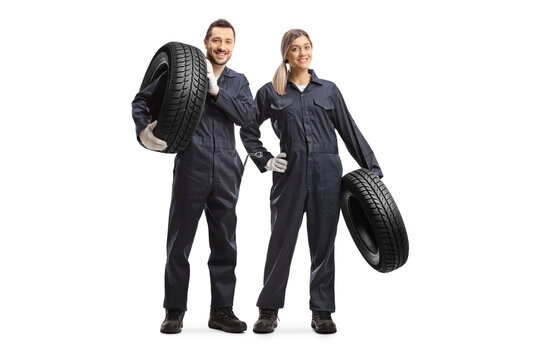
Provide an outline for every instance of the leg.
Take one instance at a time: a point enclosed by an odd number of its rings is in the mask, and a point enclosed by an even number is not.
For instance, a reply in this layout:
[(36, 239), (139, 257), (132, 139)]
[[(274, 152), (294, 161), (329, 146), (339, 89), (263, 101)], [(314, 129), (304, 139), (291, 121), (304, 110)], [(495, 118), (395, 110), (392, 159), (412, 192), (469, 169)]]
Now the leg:
[(290, 186), (303, 183), (290, 178), (295, 176), (293, 170), (289, 174), (280, 174), (274, 173), (274, 183), (271, 196), (271, 214), (272, 232), (269, 243), (264, 274), (264, 285), (258, 299), (257, 306), (264, 309), (277, 309), (283, 307), (287, 282), (294, 250), (305, 207), (306, 191), (305, 186)]
[(214, 189), (208, 200), (205, 211), (208, 224), (209, 240), (211, 251), (208, 264), (210, 274), (212, 298), (211, 307), (225, 307), (233, 305), (236, 278), (234, 272), (236, 264), (237, 255), (236, 246), (236, 232), (235, 234), (237, 220), (235, 209), (237, 198), (224, 189), (219, 188), (219, 185), (214, 187)]
[(164, 308), (169, 309), (178, 309), (183, 311), (187, 310), (187, 296), (190, 271), (188, 259), (199, 220), (202, 213), (209, 189), (209, 180), (198, 179), (194, 178), (199, 172), (194, 171), (196, 165), (192, 160), (187, 151), (181, 155), (177, 155), (175, 162), (172, 197), (171, 202), (167, 243), (167, 258), (165, 276), (165, 293)]
[(340, 197), (341, 171), (341, 164), (336, 154), (317, 154), (314, 160), (313, 186), (308, 195), (307, 210), (307, 221), (308, 235), (311, 259), (310, 294), (310, 310), (335, 312), (334, 277), (335, 268), (334, 259), (334, 245), (340, 211), (339, 203)]
[(209, 240), (211, 251), (208, 264), (210, 274), (212, 298), (211, 307), (215, 308), (228, 307), (233, 305), (236, 280), (235, 271), (237, 255), (236, 244), (236, 228), (237, 220), (235, 209), (238, 198), (241, 175), (241, 160), (234, 149), (218, 149), (215, 154), (215, 169), (211, 192), (208, 197), (205, 211), (208, 224)]

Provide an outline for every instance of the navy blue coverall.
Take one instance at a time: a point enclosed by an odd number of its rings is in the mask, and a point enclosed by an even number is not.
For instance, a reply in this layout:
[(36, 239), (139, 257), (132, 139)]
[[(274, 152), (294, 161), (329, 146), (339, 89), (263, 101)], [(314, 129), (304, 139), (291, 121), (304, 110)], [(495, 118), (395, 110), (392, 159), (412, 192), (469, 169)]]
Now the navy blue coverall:
[(382, 173), (372, 150), (354, 122), (336, 85), (329, 81), (319, 79), (310, 69), (311, 81), (302, 93), (289, 79), (286, 88), (286, 94), (281, 96), (277, 94), (270, 83), (263, 86), (256, 95), (256, 121), (242, 128), (240, 134), (245, 147), (249, 153), (262, 152), (261, 158), (251, 157), (262, 173), (266, 171), (264, 167), (273, 156), (261, 143), (259, 126), (270, 117), (274, 130), (280, 139), (280, 150), (287, 154), (288, 165), (285, 173), (274, 172), (270, 197), (272, 233), (269, 243), (264, 274), (264, 285), (257, 302), (259, 308), (277, 309), (283, 307), (287, 282), (293, 253), (304, 212), (307, 216), (308, 239), (311, 256), (310, 299), (310, 310), (335, 312), (334, 287), (334, 243), (340, 211), (340, 193), (342, 169), (337, 147), (336, 129), (353, 157), (361, 167), (368, 168), (382, 178)]
[[(253, 120), (254, 114), (253, 98), (245, 76), (226, 67), (218, 79), (219, 92), (216, 99), (208, 93), (200, 122), (187, 148), (176, 155), (173, 176), (172, 194), (168, 229), (164, 308), (187, 310), (187, 297), (190, 269), (188, 259), (200, 217), (204, 209), (208, 223), (209, 239), (211, 251), (208, 263), (210, 274), (212, 299), (211, 307), (233, 306), (233, 302), (236, 279), (234, 272), (236, 264), (236, 226), (237, 220), (235, 211), (243, 166), (235, 147), (234, 124), (242, 126)], [(162, 75), (135, 96), (132, 106), (137, 134), (145, 128), (153, 119), (157, 119), (166, 83), (166, 77)]]

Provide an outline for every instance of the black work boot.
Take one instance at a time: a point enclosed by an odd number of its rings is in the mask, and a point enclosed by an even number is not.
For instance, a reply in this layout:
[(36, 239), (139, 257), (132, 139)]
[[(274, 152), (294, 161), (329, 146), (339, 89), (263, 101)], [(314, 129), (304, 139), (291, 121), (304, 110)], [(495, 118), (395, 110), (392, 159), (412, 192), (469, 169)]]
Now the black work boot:
[(337, 332), (336, 326), (331, 317), (331, 313), (324, 311), (313, 311), (312, 318), (311, 326), (317, 333), (322, 334), (328, 334)]
[(278, 309), (265, 309), (259, 308), (259, 318), (255, 323), (253, 329), (254, 333), (272, 333), (277, 326), (277, 319)]
[(210, 313), (210, 317), (208, 322), (208, 326), (213, 329), (223, 330), (223, 331), (231, 333), (241, 333), (247, 329), (246, 323), (238, 319), (233, 312), (232, 307), (224, 307), (220, 308), (211, 308)]
[(184, 311), (176, 309), (166, 309), (166, 317), (161, 326), (161, 332), (168, 334), (180, 333), (183, 326)]

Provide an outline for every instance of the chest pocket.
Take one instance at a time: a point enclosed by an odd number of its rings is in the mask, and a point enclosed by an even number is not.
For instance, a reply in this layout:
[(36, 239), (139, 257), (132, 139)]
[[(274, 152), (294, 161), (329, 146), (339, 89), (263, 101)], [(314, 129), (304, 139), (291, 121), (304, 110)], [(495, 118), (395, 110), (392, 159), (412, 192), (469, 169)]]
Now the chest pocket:
[(270, 107), (271, 117), (277, 120), (281, 120), (283, 121), (287, 120), (287, 118), (292, 116), (292, 107), (293, 99), (289, 98), (284, 99), (279, 99), (279, 101), (271, 102)]
[(327, 120), (333, 122), (334, 118), (334, 104), (328, 99), (314, 99), (314, 115), (318, 118)]

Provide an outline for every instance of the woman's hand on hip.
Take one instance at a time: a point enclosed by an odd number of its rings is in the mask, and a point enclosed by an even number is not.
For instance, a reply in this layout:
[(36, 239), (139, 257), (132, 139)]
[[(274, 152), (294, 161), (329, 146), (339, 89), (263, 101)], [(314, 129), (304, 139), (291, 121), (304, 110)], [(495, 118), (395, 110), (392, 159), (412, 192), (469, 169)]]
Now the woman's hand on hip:
[(286, 171), (288, 163), (285, 159), (286, 155), (286, 153), (280, 153), (275, 157), (269, 160), (265, 166), (266, 170), (271, 171), (280, 172), (278, 173), (283, 173)]

